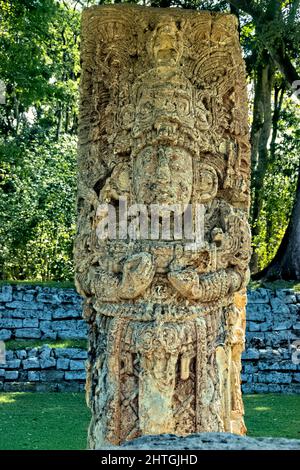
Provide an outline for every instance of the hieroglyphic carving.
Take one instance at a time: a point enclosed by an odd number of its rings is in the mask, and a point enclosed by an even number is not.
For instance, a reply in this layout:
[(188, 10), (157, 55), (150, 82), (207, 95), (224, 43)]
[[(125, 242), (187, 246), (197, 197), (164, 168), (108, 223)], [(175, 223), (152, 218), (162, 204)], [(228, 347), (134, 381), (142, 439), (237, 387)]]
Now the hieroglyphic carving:
[[(245, 430), (240, 385), (240, 357), (244, 344), (245, 316), (245, 287), (247, 283), (250, 251), (250, 234), (247, 219), (249, 204), (249, 145), (245, 72), (237, 35), (236, 19), (232, 15), (120, 5), (88, 8), (82, 16), (82, 69), (80, 125), (79, 132), (78, 233), (75, 245), (76, 287), (84, 297), (84, 316), (89, 325), (89, 359), (87, 369), (87, 399), (93, 413), (89, 433), (89, 446), (94, 449), (107, 441), (116, 444), (143, 434), (171, 432), (181, 434), (204, 431), (230, 431), (243, 434)], [(203, 229), (201, 243), (181, 228), (187, 219), (194, 230)], [(165, 232), (165, 217), (168, 210), (171, 216)], [(201, 204), (203, 218), (198, 218), (196, 209)], [(110, 226), (105, 225), (109, 216)]]

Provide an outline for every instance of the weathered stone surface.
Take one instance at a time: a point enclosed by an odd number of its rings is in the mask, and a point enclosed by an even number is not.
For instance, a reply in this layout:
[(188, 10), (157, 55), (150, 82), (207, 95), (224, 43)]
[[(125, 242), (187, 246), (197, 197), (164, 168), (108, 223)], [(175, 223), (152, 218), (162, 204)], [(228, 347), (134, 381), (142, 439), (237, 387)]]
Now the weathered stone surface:
[(249, 322), (248, 324), (248, 328), (250, 332), (254, 332), (262, 330), (261, 329), (260, 324), (255, 322)]
[(29, 350), (28, 351), (28, 357), (30, 358), (37, 357), (39, 352), (39, 349), (35, 347), (36, 348), (33, 348)]
[(68, 380), (85, 380), (86, 378), (86, 373), (83, 371), (66, 371), (65, 374), (65, 379)]
[(21, 309), (27, 310), (25, 309), (32, 310), (43, 310), (44, 306), (44, 304), (33, 301), (32, 302), (18, 301), (12, 301), (14, 302), (10, 302), (6, 303), (6, 307), (12, 309)]
[(262, 322), (266, 320), (266, 317), (267, 313), (271, 312), (271, 306), (268, 304), (248, 303), (247, 306), (247, 318), (248, 320)]
[[(172, 9), (154, 9), (123, 5), (95, 7), (84, 11), (82, 26), (82, 76), (79, 139), (79, 231), (75, 248), (77, 289), (85, 298), (84, 315), (89, 324), (90, 358), (87, 381), (87, 393), (93, 414), (89, 438), (91, 449), (103, 441), (118, 443), (142, 434), (170, 432), (221, 431), (245, 432), (240, 384), (241, 354), (244, 346), (246, 287), (250, 252), (250, 233), (248, 224), (250, 153), (247, 117), (247, 99), (245, 73), (234, 16)], [(106, 231), (102, 229), (107, 216), (118, 207), (118, 215), (125, 216), (123, 209), (125, 201), (131, 214), (131, 224), (124, 236), (124, 221), (119, 218)], [(153, 222), (151, 209), (155, 211), (158, 230), (154, 237), (147, 234), (132, 210), (138, 203), (147, 224)], [(176, 233), (190, 207), (192, 235)], [(165, 211), (172, 212), (169, 234), (165, 233)], [(260, 300), (270, 301), (267, 291), (260, 290)], [(202, 217), (197, 212), (201, 204)]]
[(40, 362), (41, 369), (46, 369), (54, 367), (56, 367), (56, 360), (53, 358), (47, 358), (45, 359), (41, 359)]
[(4, 329), (0, 329), (0, 340), (4, 341), (9, 340), (12, 336), (12, 332), (10, 330)]
[(46, 331), (42, 333), (41, 339), (44, 340), (56, 340), (58, 336), (57, 333), (58, 332)]
[(86, 339), (87, 333), (87, 331), (85, 330), (75, 330), (69, 329), (71, 330), (62, 330), (57, 333), (58, 338), (63, 339)]
[(289, 315), (290, 313), (290, 311), (287, 305), (280, 299), (276, 297), (270, 300), (270, 301), (272, 308), (272, 309), (275, 315), (278, 314), (285, 314)]
[(246, 341), (247, 347), (258, 349), (265, 347), (266, 343), (265, 338), (265, 333), (255, 332), (256, 333), (250, 332), (247, 334)]
[(59, 358), (63, 358), (82, 359), (86, 359), (87, 357), (87, 351), (76, 348), (59, 348), (55, 350), (56, 357)]
[(290, 329), (292, 327), (293, 321), (291, 318), (290, 320), (280, 321), (275, 321), (273, 325), (273, 330), (277, 331), (286, 330)]
[(115, 450), (119, 449), (138, 450), (168, 450), (172, 451), (181, 450), (300, 450), (300, 440), (279, 438), (253, 438), (226, 433), (200, 433), (182, 437), (169, 434), (152, 436), (144, 436), (122, 444), (121, 447), (110, 446), (100, 448), (104, 449)]
[(22, 299), (27, 302), (32, 302), (34, 299), (34, 295), (30, 293), (25, 293), (24, 295), (23, 293)]
[(57, 369), (64, 370), (68, 370), (70, 362), (70, 360), (68, 359), (60, 358), (62, 359), (57, 359), (57, 361), (56, 365)]
[(70, 365), (69, 363), (70, 370), (80, 370), (85, 369), (85, 365), (83, 361), (77, 360), (70, 360)]
[(15, 359), (11, 360), (7, 360), (5, 364), (6, 369), (18, 369), (20, 366), (21, 360), (19, 359)]
[(3, 329), (12, 328), (22, 328), (22, 320), (14, 319), (7, 319), (5, 318), (1, 319), (0, 317), (0, 328), (5, 328)]
[(38, 358), (37, 357), (33, 357), (29, 359), (23, 361), (23, 368), (26, 369), (40, 369), (40, 362)]
[(84, 383), (80, 383), (73, 381), (69, 382), (65, 382), (58, 384), (57, 389), (58, 392), (80, 392), (84, 391)]
[(283, 370), (290, 371), (297, 370), (299, 366), (295, 364), (290, 361), (275, 362), (267, 361), (269, 362), (265, 361), (263, 362), (259, 362), (258, 367), (261, 370)]
[(80, 310), (79, 308), (78, 310), (73, 307), (71, 310), (71, 308), (65, 309), (67, 308), (59, 308), (54, 310), (53, 313), (53, 319), (67, 319), (78, 318)]
[(35, 382), (40, 381), (40, 372), (38, 371), (34, 371), (30, 370), (29, 372), (28, 370), (28, 380), (32, 382)]
[(50, 358), (52, 350), (48, 345), (45, 345), (41, 347), (39, 355), (41, 359), (45, 360)]
[(25, 328), (21, 329), (16, 329), (15, 333), (15, 337), (18, 338), (31, 339), (35, 338), (38, 339), (41, 337), (41, 333), (40, 329), (36, 328)]
[(24, 359), (27, 357), (27, 353), (26, 350), (17, 350), (15, 353), (17, 358), (20, 359)]
[(38, 302), (46, 303), (57, 304), (61, 303), (61, 300), (59, 296), (54, 293), (43, 293), (45, 292), (38, 294), (37, 299)]
[(62, 330), (68, 331), (69, 330), (76, 330), (78, 323), (76, 320), (62, 321), (56, 321), (56, 320), (51, 322), (51, 326), (53, 330), (54, 331), (58, 331), (58, 332)]
[(14, 359), (14, 355), (13, 351), (9, 350), (6, 350), (6, 355), (5, 353), (6, 359), (7, 360), (12, 360)]
[(260, 355), (258, 350), (253, 348), (248, 348), (247, 350), (243, 352), (242, 358), (246, 360), (249, 359), (258, 359)]
[(0, 287), (0, 302), (11, 302), (12, 300), (12, 286), (8, 285), (4, 285)]
[(263, 373), (259, 373), (257, 377), (257, 381), (261, 383), (278, 384), (287, 384), (291, 383), (292, 379), (292, 378), (291, 374), (278, 372), (276, 371), (277, 372)]
[(270, 300), (269, 291), (265, 289), (261, 288), (249, 292), (248, 297), (248, 303), (251, 304), (256, 304), (256, 303), (260, 304), (269, 303)]
[(55, 382), (57, 383), (61, 381), (64, 377), (64, 373), (63, 371), (53, 370), (42, 370), (44, 371), (40, 371), (40, 381), (43, 382)]
[(52, 322), (49, 320), (42, 320), (44, 321), (40, 321), (39, 326), (42, 333), (49, 332), (49, 331), (52, 332)]
[(16, 371), (6, 370), (5, 373), (5, 380), (10, 380), (8, 381), (17, 380), (18, 378), (18, 371)]

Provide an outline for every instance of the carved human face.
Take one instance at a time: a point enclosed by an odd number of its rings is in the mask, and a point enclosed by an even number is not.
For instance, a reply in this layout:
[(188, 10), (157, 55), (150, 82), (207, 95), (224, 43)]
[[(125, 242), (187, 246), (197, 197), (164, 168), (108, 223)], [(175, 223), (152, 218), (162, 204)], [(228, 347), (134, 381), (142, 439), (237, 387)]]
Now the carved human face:
[(198, 178), (198, 190), (200, 197), (202, 203), (208, 202), (214, 199), (216, 196), (218, 188), (218, 179), (216, 171), (211, 167), (204, 165), (201, 169)]
[(192, 190), (193, 175), (192, 166), (192, 157), (186, 150), (175, 147), (149, 147), (142, 150), (135, 159), (133, 180), (136, 197), (138, 203), (167, 205), (176, 204), (181, 204), (185, 207), (190, 201)]
[(153, 55), (155, 60), (158, 65), (164, 65), (166, 64), (173, 65), (177, 63), (182, 53), (182, 41), (181, 34), (178, 29), (175, 23), (170, 19), (157, 25), (157, 26), (152, 39), (152, 47)]

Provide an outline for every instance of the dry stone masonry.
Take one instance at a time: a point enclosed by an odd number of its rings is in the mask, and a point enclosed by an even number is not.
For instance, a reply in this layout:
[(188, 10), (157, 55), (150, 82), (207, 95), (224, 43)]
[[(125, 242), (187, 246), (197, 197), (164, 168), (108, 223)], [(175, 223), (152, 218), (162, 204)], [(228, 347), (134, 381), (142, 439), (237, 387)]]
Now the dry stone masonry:
[(264, 393), (269, 392), (300, 393), (300, 293), (296, 293), (290, 289), (280, 289), (276, 290), (264, 289), (259, 289), (248, 292), (246, 344), (246, 349), (243, 355), (243, 372), (242, 376), (244, 393)]
[(40, 347), (26, 347), (26, 340), (50, 342), (57, 340), (85, 340), (87, 336), (86, 324), (82, 319), (82, 313), (81, 300), (74, 289), (48, 288), (50, 287), (16, 285), (3, 285), (0, 289), (0, 340), (4, 345), (11, 340), (24, 340), (24, 348), (16, 350), (7, 350), (5, 356), (5, 362), (0, 363), (0, 390), (7, 391), (83, 391), (85, 381), (85, 360), (87, 356), (86, 350), (75, 348), (56, 348), (45, 345)]
[[(89, 446), (94, 448), (107, 442), (115, 444), (146, 434), (228, 431), (240, 434), (245, 433), (240, 382), (241, 356), (244, 345), (246, 290), (250, 249), (250, 233), (248, 224), (250, 155), (247, 115), (247, 99), (245, 73), (238, 37), (236, 17), (230, 15), (169, 9), (157, 9), (121, 5), (90, 8), (84, 12), (82, 23), (82, 69), (79, 144), (78, 234), (75, 249), (77, 291), (84, 297), (84, 314), (89, 330), (89, 352), (87, 372), (87, 399), (92, 411), (92, 419), (89, 431)], [(190, 224), (191, 231), (179, 234), (181, 225)], [(169, 210), (169, 231), (165, 230), (165, 215)]]
[(82, 318), (82, 310), (81, 301), (79, 297), (73, 289), (63, 289), (38, 286), (13, 285), (3, 285), (0, 289), (0, 340), (27, 339), (46, 340), (85, 339), (87, 334), (86, 324)]
[(45, 345), (43, 346), (34, 348), (30, 347), (18, 350), (10, 350), (6, 351), (6, 360), (4, 364), (0, 364), (0, 391), (9, 392), (25, 391), (48, 392), (76, 392), (83, 391), (86, 377), (85, 370), (85, 361), (87, 357), (87, 350), (76, 348), (53, 348)]

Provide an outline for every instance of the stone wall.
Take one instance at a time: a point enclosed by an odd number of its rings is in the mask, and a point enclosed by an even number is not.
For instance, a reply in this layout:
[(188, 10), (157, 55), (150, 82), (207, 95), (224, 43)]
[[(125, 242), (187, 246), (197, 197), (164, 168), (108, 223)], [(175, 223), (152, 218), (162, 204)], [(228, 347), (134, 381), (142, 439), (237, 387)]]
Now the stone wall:
[(242, 376), (244, 393), (263, 393), (267, 392), (300, 393), (300, 294), (288, 289), (279, 289), (275, 291), (266, 289), (258, 289), (248, 292), (247, 318), (246, 349), (243, 355), (243, 371)]
[(46, 340), (69, 339), (85, 339), (87, 334), (86, 322), (81, 318), (81, 300), (74, 289), (48, 288), (50, 287), (15, 285), (17, 286), (5, 285), (0, 290), (0, 340), (23, 339), (37, 339)]
[[(0, 288), (0, 340), (5, 342), (9, 340), (43, 340), (47, 341), (63, 340), (86, 339), (87, 335), (86, 323), (81, 316), (81, 300), (74, 289), (51, 288), (38, 286), (6, 285)], [(9, 391), (79, 391), (84, 389), (85, 377), (85, 361), (87, 354), (86, 349), (49, 347), (45, 345), (37, 348), (26, 348), (14, 351), (6, 350), (6, 364), (0, 364), (0, 390)]]
[(85, 380), (85, 360), (87, 356), (87, 351), (82, 349), (74, 348), (53, 348), (46, 345), (39, 348), (29, 348), (13, 351), (9, 349), (6, 353), (6, 363), (0, 366), (0, 391), (36, 391), (41, 392), (45, 391), (76, 392), (84, 390)]
[[(300, 393), (300, 353), (296, 352), (297, 343), (300, 349), (300, 294), (288, 289), (275, 290), (258, 289), (248, 292), (246, 348), (243, 357), (242, 381), (244, 393), (264, 393), (269, 392)], [(3, 286), (0, 290), (0, 340), (6, 341), (12, 339), (40, 339), (44, 340), (79, 339), (86, 339), (86, 324), (81, 318), (81, 299), (73, 289), (22, 286)], [(78, 391), (83, 389), (85, 378), (85, 361), (87, 354), (85, 349), (49, 347), (45, 345), (38, 348), (25, 348), (18, 351), (6, 351), (6, 364), (0, 364), (0, 389), (5, 391), (24, 390)]]

